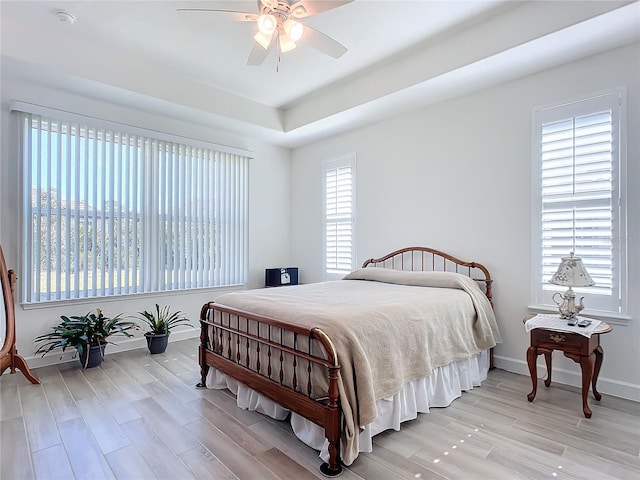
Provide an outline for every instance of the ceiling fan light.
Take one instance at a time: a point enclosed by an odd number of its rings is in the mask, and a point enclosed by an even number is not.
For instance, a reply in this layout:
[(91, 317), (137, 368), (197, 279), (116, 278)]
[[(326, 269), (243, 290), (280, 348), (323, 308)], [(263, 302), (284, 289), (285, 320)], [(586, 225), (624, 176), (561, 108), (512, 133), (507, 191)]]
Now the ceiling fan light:
[(296, 48), (296, 45), (294, 41), (285, 33), (280, 33), (279, 38), (279, 46), (280, 52), (285, 53), (290, 51)]
[(264, 14), (259, 16), (258, 21), (258, 28), (260, 32), (267, 36), (272, 35), (277, 27), (277, 20), (274, 15), (268, 14)]
[(290, 18), (285, 21), (284, 26), (285, 31), (290, 39), (294, 42), (298, 41), (301, 38), (304, 31), (304, 28), (302, 24)]
[(265, 50), (268, 49), (272, 39), (272, 35), (266, 35), (259, 31), (255, 34), (254, 39), (258, 44), (262, 46)]

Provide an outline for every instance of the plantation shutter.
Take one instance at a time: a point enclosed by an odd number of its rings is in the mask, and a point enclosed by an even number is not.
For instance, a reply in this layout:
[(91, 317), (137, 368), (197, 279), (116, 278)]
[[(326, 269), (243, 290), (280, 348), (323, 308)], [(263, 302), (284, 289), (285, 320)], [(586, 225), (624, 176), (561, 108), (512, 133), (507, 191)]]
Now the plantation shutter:
[(598, 310), (619, 312), (621, 307), (622, 252), (619, 246), (620, 236), (619, 181), (619, 94), (611, 94), (584, 101), (537, 112), (539, 183), (540, 246), (537, 270), (540, 275), (537, 280), (543, 303), (553, 305), (549, 298), (558, 288), (547, 283), (557, 269), (562, 257), (572, 252), (581, 257), (587, 270), (595, 282), (595, 286), (578, 290), (581, 295), (588, 295), (587, 307)]
[(327, 163), (325, 170), (325, 271), (329, 274), (344, 274), (353, 270), (354, 250), (354, 157), (349, 157), (344, 159)]

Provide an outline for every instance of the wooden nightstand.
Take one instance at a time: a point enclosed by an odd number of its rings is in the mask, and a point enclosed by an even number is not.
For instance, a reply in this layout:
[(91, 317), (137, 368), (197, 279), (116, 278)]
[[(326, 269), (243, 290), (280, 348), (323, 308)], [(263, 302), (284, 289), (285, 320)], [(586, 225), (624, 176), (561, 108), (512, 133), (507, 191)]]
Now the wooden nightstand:
[[(532, 382), (532, 391), (526, 396), (531, 403), (536, 396), (537, 386), (537, 371), (536, 360), (538, 355), (544, 354), (547, 368), (547, 378), (544, 382), (548, 388), (551, 383), (551, 354), (553, 350), (561, 350), (565, 356), (580, 364), (582, 375), (582, 396), (583, 412), (586, 418), (593, 416), (587, 401), (588, 392), (591, 385), (595, 399), (599, 401), (601, 396), (596, 387), (597, 380), (603, 359), (603, 350), (600, 344), (600, 335), (612, 331), (611, 326), (603, 322), (596, 329), (590, 338), (577, 333), (556, 331), (543, 328), (536, 328), (530, 331), (531, 337), (530, 346), (527, 351), (527, 360)], [(529, 316), (524, 319), (524, 322), (533, 317)]]

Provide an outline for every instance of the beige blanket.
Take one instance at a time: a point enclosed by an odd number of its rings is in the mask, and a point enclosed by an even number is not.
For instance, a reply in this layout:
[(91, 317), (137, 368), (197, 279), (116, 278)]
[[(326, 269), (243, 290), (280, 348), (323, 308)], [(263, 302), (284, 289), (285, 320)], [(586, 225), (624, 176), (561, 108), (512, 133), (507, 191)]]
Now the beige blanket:
[(501, 339), (492, 309), (486, 297), (474, 281), (463, 275), (446, 272), (406, 272), (377, 268), (368, 268), (353, 272), (340, 281), (238, 292), (223, 295), (216, 302), (232, 307), (310, 327), (318, 327), (328, 334), (337, 349), (340, 366), (340, 399), (345, 421), (343, 460), (348, 466), (358, 456), (358, 430), (377, 417), (376, 400), (395, 394), (408, 382), (428, 375), (436, 367), (469, 357), (496, 345)]

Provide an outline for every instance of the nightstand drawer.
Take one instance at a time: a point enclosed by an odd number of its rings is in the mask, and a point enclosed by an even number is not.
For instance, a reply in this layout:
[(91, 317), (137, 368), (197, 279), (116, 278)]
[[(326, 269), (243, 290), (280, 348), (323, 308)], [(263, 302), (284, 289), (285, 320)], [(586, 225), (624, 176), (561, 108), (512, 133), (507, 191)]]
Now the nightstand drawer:
[(539, 348), (558, 349), (571, 353), (580, 354), (582, 350), (589, 345), (589, 339), (580, 335), (572, 333), (554, 331), (543, 329), (535, 329), (531, 331), (531, 341), (533, 345)]

